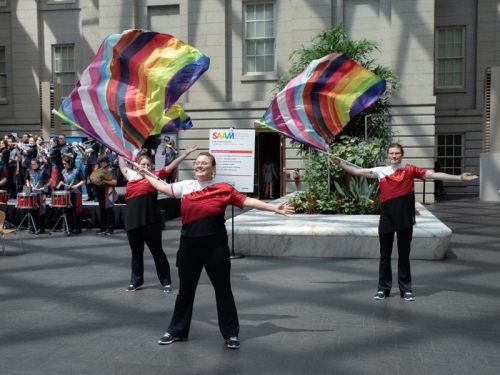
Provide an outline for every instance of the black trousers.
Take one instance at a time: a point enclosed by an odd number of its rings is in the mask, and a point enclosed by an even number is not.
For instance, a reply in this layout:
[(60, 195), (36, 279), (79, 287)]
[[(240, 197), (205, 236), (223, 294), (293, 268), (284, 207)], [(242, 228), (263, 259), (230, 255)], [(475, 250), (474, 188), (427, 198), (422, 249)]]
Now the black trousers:
[(8, 170), (7, 183), (7, 189), (11, 198), (15, 198), (17, 196), (16, 175), (17, 167), (15, 166), (10, 166), (6, 169)]
[(105, 193), (105, 189), (96, 189), (97, 196), (99, 205), (100, 219), (100, 230), (103, 231), (107, 230), (112, 233), (114, 230), (115, 219), (113, 206), (108, 207), (108, 197)]
[[(412, 291), (412, 285), (410, 263), (409, 257), (413, 230), (413, 227), (408, 228), (396, 231), (397, 235), (398, 257), (398, 279), (399, 289), (401, 293), (410, 292)], [(395, 232), (385, 233), (379, 234), (380, 248), (379, 282), (378, 287), (378, 291), (383, 291), (387, 294), (389, 293), (392, 287), (392, 279), (391, 258), (394, 236)]]
[(145, 243), (150, 250), (154, 260), (158, 278), (163, 286), (171, 284), (171, 276), (169, 263), (162, 247), (162, 224), (160, 220), (156, 222), (127, 231), (127, 236), (132, 252), (131, 269), (132, 267), (131, 280), (131, 284), (141, 286), (144, 282), (144, 263), (143, 261), (144, 247)]
[(90, 176), (92, 173), (96, 168), (96, 164), (86, 164), (85, 167), (85, 183), (87, 191), (88, 196), (87, 200), (91, 200), (95, 199), (97, 194), (96, 194), (94, 185), (90, 182)]
[(180, 282), (179, 291), (176, 300), (174, 313), (167, 332), (176, 337), (187, 338), (189, 334), (196, 288), (203, 268), (204, 267), (215, 291), (219, 328), (224, 339), (239, 335), (239, 322), (235, 303), (231, 288), (230, 277), (231, 261), (227, 234), (218, 234), (218, 235), (194, 238), (181, 236), (179, 249), (177, 255), (177, 264)]
[(19, 182), (20, 184), (18, 187), (18, 192), (22, 192), (24, 186), (26, 182), (26, 177), (27, 171), (31, 168), (21, 166), (20, 171), (20, 178)]

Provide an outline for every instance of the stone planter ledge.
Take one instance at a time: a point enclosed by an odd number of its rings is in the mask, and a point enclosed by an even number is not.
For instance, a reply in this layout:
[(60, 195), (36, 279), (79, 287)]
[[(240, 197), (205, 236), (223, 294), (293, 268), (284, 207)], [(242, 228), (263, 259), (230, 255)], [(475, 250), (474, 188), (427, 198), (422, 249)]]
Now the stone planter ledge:
[[(312, 215), (298, 214), (288, 217), (256, 210), (251, 210), (234, 218), (234, 249), (237, 254), (252, 256), (352, 258), (379, 258), (378, 222), (379, 215)], [(421, 203), (416, 203), (417, 216), (413, 234), (411, 259), (443, 260), (450, 243), (452, 231), (431, 213)], [(225, 224), (232, 244), (232, 221), (230, 217)], [(397, 259), (397, 247), (395, 238), (393, 258)], [(277, 204), (286, 198), (274, 200), (272, 204)]]

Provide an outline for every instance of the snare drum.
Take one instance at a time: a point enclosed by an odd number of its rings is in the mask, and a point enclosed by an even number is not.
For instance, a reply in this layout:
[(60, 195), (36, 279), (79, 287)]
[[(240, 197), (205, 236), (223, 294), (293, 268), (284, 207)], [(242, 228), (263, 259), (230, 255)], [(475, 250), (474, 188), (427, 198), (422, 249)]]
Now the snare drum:
[(18, 193), (17, 196), (17, 208), (24, 209), (34, 209), (36, 206), (36, 199), (37, 195), (33, 193)]
[(66, 191), (55, 191), (53, 192), (52, 193), (52, 199), (51, 206), (54, 207), (68, 207), (70, 204), (70, 192)]
[(8, 200), (8, 192), (3, 190), (0, 190), (0, 204), (6, 204)]

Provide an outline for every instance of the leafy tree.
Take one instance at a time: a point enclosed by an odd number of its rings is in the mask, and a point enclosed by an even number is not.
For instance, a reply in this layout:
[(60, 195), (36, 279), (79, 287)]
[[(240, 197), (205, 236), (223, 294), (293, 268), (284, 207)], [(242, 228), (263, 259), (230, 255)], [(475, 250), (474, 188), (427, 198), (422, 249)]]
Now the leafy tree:
[[(335, 52), (344, 54), (387, 81), (387, 91), (380, 99), (349, 122), (330, 147), (330, 152), (337, 155), (362, 167), (369, 168), (378, 165), (385, 157), (386, 146), (390, 143), (392, 136), (390, 128), (386, 126), (383, 116), (390, 116), (391, 110), (389, 99), (393, 91), (402, 87), (394, 72), (389, 68), (377, 65), (370, 55), (373, 51), (378, 50), (378, 46), (376, 42), (364, 39), (356, 41), (349, 38), (341, 23), (339, 26), (328, 30), (316, 36), (309, 47), (303, 46), (290, 55), (289, 60), (293, 61), (290, 68), (274, 87), (276, 92), (281, 91), (289, 81), (298, 75), (313, 61)], [(293, 141), (306, 165), (306, 170), (302, 180), (308, 185), (306, 191), (298, 194), (290, 200), (298, 212), (315, 213), (331, 213), (335, 212), (355, 214), (362, 213), (375, 213), (380, 205), (377, 196), (378, 188), (373, 187), (372, 191), (374, 196), (365, 198), (355, 197), (357, 192), (361, 191), (358, 186), (365, 186), (357, 181), (353, 182), (348, 178), (344, 178), (344, 173), (342, 169), (334, 165), (326, 156), (299, 143)], [(372, 135), (365, 139), (365, 117), (369, 115), (381, 115), (372, 122)]]

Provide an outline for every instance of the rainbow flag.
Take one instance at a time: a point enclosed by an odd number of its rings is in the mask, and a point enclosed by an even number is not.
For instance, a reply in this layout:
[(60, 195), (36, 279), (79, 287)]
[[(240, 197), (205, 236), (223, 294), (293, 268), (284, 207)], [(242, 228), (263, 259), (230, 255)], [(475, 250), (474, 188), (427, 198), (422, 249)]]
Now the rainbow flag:
[(315, 149), (327, 151), (334, 138), (348, 122), (379, 99), (386, 89), (386, 81), (342, 54), (333, 53), (310, 63), (308, 67), (300, 74), (291, 80), (272, 102), (262, 118), (260, 124)]
[(164, 117), (167, 122), (165, 125), (161, 125), (155, 128), (151, 135), (154, 135), (163, 133), (174, 132), (180, 130), (186, 130), (192, 128), (193, 126), (191, 119), (185, 112), (181, 106), (177, 102), (165, 113)]
[(143, 30), (129, 30), (119, 34), (112, 34), (103, 41), (94, 60), (84, 72), (76, 87), (63, 102), (57, 114), (71, 124), (128, 160), (134, 161), (133, 153), (137, 149), (141, 148), (149, 135), (159, 133), (166, 126), (171, 130), (187, 129), (192, 125), (189, 118), (175, 101), (209, 68), (209, 58), (196, 49), (171, 35)]

